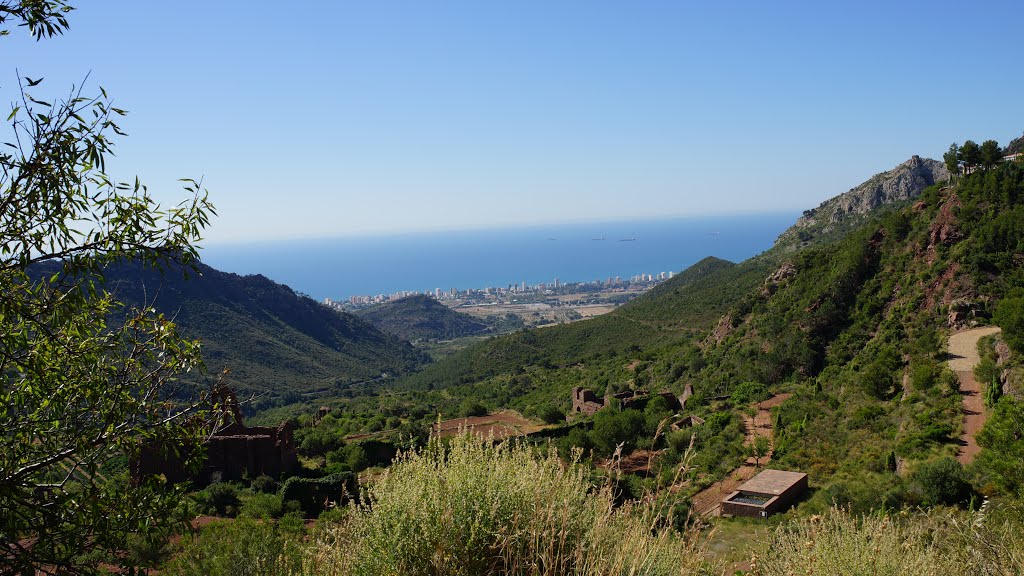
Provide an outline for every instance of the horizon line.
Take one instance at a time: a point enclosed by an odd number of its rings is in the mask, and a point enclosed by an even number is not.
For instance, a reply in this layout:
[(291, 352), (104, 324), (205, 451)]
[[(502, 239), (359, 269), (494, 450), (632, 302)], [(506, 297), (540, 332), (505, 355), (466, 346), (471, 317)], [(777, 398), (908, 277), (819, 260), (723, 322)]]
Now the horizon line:
[(368, 231), (349, 234), (325, 235), (317, 234), (279, 237), (275, 238), (259, 238), (200, 241), (200, 249), (211, 247), (231, 247), (245, 245), (261, 245), (282, 243), (395, 238), (412, 235), (458, 233), (539, 229), (551, 226), (611, 225), (625, 223), (652, 222), (662, 222), (680, 220), (693, 220), (713, 218), (731, 218), (785, 216), (799, 216), (801, 211), (797, 209), (781, 210), (757, 211), (714, 212), (695, 214), (657, 215), (623, 218), (572, 219), (524, 223), (507, 223), (490, 226), (462, 226)]

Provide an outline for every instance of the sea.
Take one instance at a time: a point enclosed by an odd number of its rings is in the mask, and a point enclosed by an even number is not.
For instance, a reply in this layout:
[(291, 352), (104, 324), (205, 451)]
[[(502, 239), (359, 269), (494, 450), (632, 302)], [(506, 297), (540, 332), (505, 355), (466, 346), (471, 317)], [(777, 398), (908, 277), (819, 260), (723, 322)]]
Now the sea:
[(402, 291), (425, 291), (496, 287), (522, 284), (585, 282), (680, 271), (710, 255), (738, 263), (769, 249), (780, 234), (795, 222), (798, 212), (623, 221), (619, 222), (557, 224), (502, 229), (431, 232), (324, 239), (205, 245), (200, 256), (206, 264), (223, 271), (241, 274), (261, 274), (315, 299), (345, 300), (351, 296), (390, 294)]

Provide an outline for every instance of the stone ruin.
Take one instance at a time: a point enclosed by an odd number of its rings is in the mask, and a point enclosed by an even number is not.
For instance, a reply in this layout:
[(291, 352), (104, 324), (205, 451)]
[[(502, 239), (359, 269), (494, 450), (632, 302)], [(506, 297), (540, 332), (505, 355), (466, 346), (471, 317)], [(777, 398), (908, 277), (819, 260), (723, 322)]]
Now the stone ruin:
[(331, 408), (327, 406), (321, 406), (318, 410), (313, 416), (310, 423), (313, 427), (314, 426), (318, 425), (322, 419), (332, 412)]
[[(601, 402), (593, 391), (582, 387), (575, 387), (572, 391), (572, 406), (570, 414), (582, 414), (590, 417), (599, 410), (612, 404), (613, 400), (618, 400), (622, 409), (635, 409), (642, 410), (653, 396), (659, 396), (665, 399), (670, 409), (677, 410), (682, 409), (688, 395), (677, 397), (670, 392), (664, 391), (653, 395), (646, 391), (641, 390), (633, 391), (627, 391), (606, 395)], [(687, 389), (692, 395), (692, 387)]]
[(604, 401), (599, 402), (596, 394), (591, 390), (580, 387), (575, 387), (572, 391), (572, 404), (571, 413), (581, 413), (587, 416), (591, 416), (605, 406)]
[(705, 423), (705, 420), (695, 415), (689, 415), (671, 424), (670, 428), (675, 431), (676, 431), (688, 428), (693, 428), (701, 425)]
[(294, 429), (290, 422), (286, 421), (276, 427), (249, 427), (244, 425), (238, 403), (234, 392), (227, 390), (218, 395), (221, 416), (213, 426), (214, 430), (205, 441), (205, 459), (198, 474), (190, 474), (184, 465), (185, 456), (169, 452), (166, 447), (156, 444), (144, 444), (131, 462), (131, 473), (135, 482), (146, 476), (163, 475), (171, 483), (190, 481), (205, 484), (216, 481), (233, 481), (265, 475), (276, 478), (293, 472), (298, 468), (297, 449), (293, 434)]

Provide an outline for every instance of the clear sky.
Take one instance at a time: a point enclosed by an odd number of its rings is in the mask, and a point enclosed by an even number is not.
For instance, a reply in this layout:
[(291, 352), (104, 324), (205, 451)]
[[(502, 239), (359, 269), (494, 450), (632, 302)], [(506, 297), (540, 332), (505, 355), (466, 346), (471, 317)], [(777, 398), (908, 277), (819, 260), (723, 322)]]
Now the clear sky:
[(88, 73), (131, 113), (111, 171), (122, 179), (138, 176), (165, 200), (178, 198), (177, 177), (203, 177), (220, 214), (207, 234), (208, 243), (502, 226), (555, 222), (807, 209), (916, 154), (938, 158), (952, 141), (996, 139), (1002, 144), (1024, 132), (1024, 64), (1020, 47), (1024, 2), (688, 2), (519, 1), (515, 2), (320, 2), (80, 0), (65, 37), (35, 43), (23, 33), (0, 39), (0, 94), (12, 102), (16, 75), (47, 78), (40, 96), (61, 93)]

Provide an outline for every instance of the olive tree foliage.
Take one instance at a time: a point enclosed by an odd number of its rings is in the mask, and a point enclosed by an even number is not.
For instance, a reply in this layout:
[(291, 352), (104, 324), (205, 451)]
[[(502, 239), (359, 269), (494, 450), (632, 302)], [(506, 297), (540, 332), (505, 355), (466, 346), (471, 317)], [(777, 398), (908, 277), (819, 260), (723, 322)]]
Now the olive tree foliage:
[[(205, 427), (190, 420), (207, 397), (202, 389), (177, 382), (179, 375), (201, 367), (199, 344), (182, 338), (171, 321), (148, 307), (123, 307), (103, 286), (103, 270), (119, 261), (133, 259), (155, 267), (188, 265), (198, 257), (195, 245), (214, 211), (201, 184), (184, 180), (188, 200), (170, 207), (161, 206), (138, 181), (115, 182), (105, 173), (105, 158), (112, 153), (112, 137), (124, 134), (114, 121), (123, 114), (102, 89), (90, 97), (79, 87), (52, 101), (43, 94), (44, 81), (23, 77), (2, 86), (13, 103), (6, 118), (10, 130), (0, 140), (0, 464), (0, 573), (31, 573), (32, 568), (55, 573), (87, 573), (100, 556), (123, 548), (126, 539), (168, 525), (177, 494), (155, 478), (129, 481), (123, 463), (144, 441), (193, 454)], [(65, 0), (0, 1), (0, 36), (25, 27), (38, 40), (61, 33), (67, 26)]]

